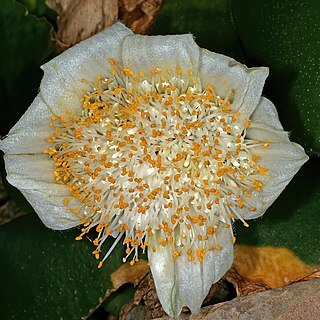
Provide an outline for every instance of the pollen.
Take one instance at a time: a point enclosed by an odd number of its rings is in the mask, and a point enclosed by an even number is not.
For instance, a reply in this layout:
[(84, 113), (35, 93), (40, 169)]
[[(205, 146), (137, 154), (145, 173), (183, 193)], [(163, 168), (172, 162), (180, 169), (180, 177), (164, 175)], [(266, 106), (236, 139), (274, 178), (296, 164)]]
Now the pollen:
[(62, 200), (62, 204), (81, 219), (83, 226), (77, 240), (81, 240), (92, 228), (97, 233), (91, 241), (95, 247), (93, 254), (99, 260), (103, 242), (110, 236), (117, 238), (98, 264), (99, 269), (120, 240), (125, 247), (124, 261), (130, 260), (131, 265), (138, 261), (138, 250), (146, 251), (152, 237), (157, 233), (157, 244), (150, 249), (156, 252), (163, 247), (172, 246), (174, 259), (186, 254), (191, 262), (202, 262), (207, 252), (221, 249), (224, 244), (217, 241), (219, 226), (224, 225), (235, 242), (231, 225), (236, 218), (248, 226), (242, 217), (243, 213), (254, 214), (255, 208), (250, 205), (251, 195), (262, 190), (264, 181), (267, 177), (267, 169), (259, 166), (260, 157), (251, 153), (253, 147), (268, 148), (270, 141), (255, 141), (245, 138), (246, 130), (251, 123), (248, 118), (243, 126), (238, 123), (242, 118), (240, 112), (231, 108), (233, 96), (221, 97), (216, 94), (213, 84), (200, 84), (191, 71), (184, 73), (180, 66), (166, 70), (156, 67), (148, 72), (135, 72), (127, 67), (121, 69), (117, 61), (110, 60), (111, 72), (98, 77), (81, 99), (82, 107), (77, 114), (67, 113), (53, 116), (50, 125), (53, 135), (46, 140), (52, 145), (45, 152), (54, 162), (53, 175), (57, 183), (65, 185), (70, 195)]

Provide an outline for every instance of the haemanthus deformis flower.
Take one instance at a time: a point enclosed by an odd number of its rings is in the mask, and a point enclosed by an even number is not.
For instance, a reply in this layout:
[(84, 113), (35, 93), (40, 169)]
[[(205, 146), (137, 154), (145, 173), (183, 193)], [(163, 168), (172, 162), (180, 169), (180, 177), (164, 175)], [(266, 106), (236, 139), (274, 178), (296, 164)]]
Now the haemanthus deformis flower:
[(172, 317), (179, 315), (183, 306), (188, 306), (192, 312), (197, 312), (211, 285), (222, 277), (232, 264), (234, 238), (232, 227), (233, 219), (239, 219), (248, 227), (247, 220), (260, 217), (279, 195), (307, 158), (302, 147), (290, 141), (279, 121), (276, 110), (272, 103), (261, 95), (268, 68), (247, 68), (228, 57), (201, 49), (196, 45), (191, 35), (155, 36), (134, 35), (123, 24), (118, 23), (68, 50), (43, 66), (44, 74), (39, 93), (28, 110), (0, 144), (4, 152), (8, 181), (22, 191), (45, 225), (53, 229), (66, 229), (82, 224), (79, 240), (93, 228), (98, 234), (93, 238), (94, 254), (102, 266), (113, 248), (103, 253), (102, 244), (109, 235), (115, 238), (114, 246), (121, 240), (125, 247), (124, 259), (134, 264), (138, 257), (138, 248), (148, 249), (148, 257), (160, 300), (165, 311)]

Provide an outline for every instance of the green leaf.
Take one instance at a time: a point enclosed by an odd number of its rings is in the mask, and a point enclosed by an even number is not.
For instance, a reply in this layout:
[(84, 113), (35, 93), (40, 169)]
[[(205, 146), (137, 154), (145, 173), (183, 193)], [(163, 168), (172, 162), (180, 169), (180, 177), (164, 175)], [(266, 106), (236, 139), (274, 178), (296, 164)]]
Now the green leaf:
[(8, 194), (15, 202), (20, 208), (23, 212), (28, 213), (34, 212), (32, 207), (19, 190), (8, 183), (6, 179), (6, 174), (4, 162), (4, 158), (0, 155), (0, 179), (2, 179), (3, 186), (4, 186)]
[(119, 317), (120, 309), (121, 311), (122, 306), (133, 300), (136, 289), (136, 288), (131, 285), (129, 286), (124, 288), (120, 288), (109, 297), (106, 300), (102, 305), (107, 312), (116, 317)]
[(197, 44), (202, 47), (212, 51), (225, 54), (234, 58), (240, 61), (244, 61), (238, 36), (233, 23), (230, 11), (230, 0), (203, 0), (199, 1), (195, 0), (166, 0), (158, 16), (154, 27), (152, 31), (153, 34), (170, 34), (191, 33), (195, 36)]
[[(50, 320), (55, 319), (78, 320), (87, 315), (91, 309), (99, 305), (99, 299), (104, 297), (107, 290), (112, 288), (110, 276), (122, 263), (123, 248), (121, 244), (116, 247), (101, 269), (97, 269), (97, 261), (91, 253), (95, 247), (86, 239), (78, 241), (73, 240), (79, 234), (79, 230), (59, 231), (53, 231), (45, 227), (34, 213), (17, 219), (0, 227), (1, 258), (0, 271), (2, 277), (0, 291), (0, 301), (1, 319), (17, 319)], [(110, 247), (113, 241), (108, 239), (104, 247), (105, 251)]]
[(44, 0), (16, 0), (20, 3), (26, 7), (29, 13), (34, 15), (38, 17), (40, 16), (44, 16), (51, 22), (55, 22), (57, 14), (46, 5), (46, 1)]
[(9, 130), (17, 121), (29, 106), (37, 93), (42, 73), (40, 66), (50, 54), (54, 53), (53, 44), (50, 38), (51, 27), (44, 18), (38, 18), (27, 13), (25, 7), (15, 1), (9, 0), (3, 0), (1, 3), (0, 18), (0, 39), (2, 44), (0, 52), (0, 79), (1, 113), (6, 116), (0, 117), (0, 126), (1, 130), (0, 135), (5, 135)]
[[(38, 18), (32, 15), (28, 14), (25, 7), (13, 0), (3, 0), (1, 4), (0, 17), (0, 41), (3, 44), (0, 51), (0, 88), (1, 106), (0, 129), (0, 136), (4, 136), (19, 119), (29, 106), (37, 93), (42, 75), (40, 67), (50, 55), (54, 54), (54, 48), (50, 36), (52, 28), (50, 24), (43, 18)], [(31, 207), (17, 189), (5, 183), (7, 190), (25, 212), (31, 212)], [(40, 14), (42, 9), (42, 15), (46, 12), (44, 9), (44, 0), (36, 1), (28, 0), (24, 0), (23, 3), (28, 6), (29, 11)], [(1, 158), (0, 169), (3, 178), (4, 166)]]
[(320, 225), (319, 221), (320, 205), (320, 159), (310, 159), (301, 169), (281, 195), (267, 211), (263, 217), (253, 221), (248, 221), (250, 228), (245, 228), (241, 223), (237, 223), (236, 227), (238, 243), (258, 246), (284, 246), (291, 249), (303, 260), (307, 263), (320, 265), (320, 248), (319, 244), (320, 236)]
[(233, 0), (232, 5), (234, 19), (241, 39), (246, 56), (251, 63), (258, 66), (262, 65), (270, 67), (270, 77), (267, 83), (266, 93), (275, 104), (279, 112), (280, 119), (286, 130), (292, 131), (291, 139), (303, 145), (311, 153), (320, 153), (320, 101), (319, 97), (320, 77), (320, 61), (319, 57), (320, 47), (320, 39), (319, 35), (320, 25), (320, 8), (318, 0), (245, 0), (241, 1)]

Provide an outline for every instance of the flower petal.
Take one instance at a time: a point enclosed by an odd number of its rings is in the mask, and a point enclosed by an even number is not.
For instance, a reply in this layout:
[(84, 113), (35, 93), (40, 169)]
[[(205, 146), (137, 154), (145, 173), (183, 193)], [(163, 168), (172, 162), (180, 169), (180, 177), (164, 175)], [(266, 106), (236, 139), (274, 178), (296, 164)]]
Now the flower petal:
[(110, 69), (109, 58), (117, 59), (121, 59), (121, 44), (123, 40), (127, 35), (132, 34), (132, 31), (120, 23), (116, 23), (99, 33), (87, 39), (67, 50), (41, 67), (44, 71), (44, 76), (40, 87), (40, 91), (46, 102), (55, 114), (61, 114), (69, 110), (74, 114), (78, 114), (81, 104), (80, 100), (83, 94), (82, 89), (86, 87), (86, 83), (91, 84), (96, 81), (98, 76), (103, 76)]
[(278, 130), (261, 122), (251, 122), (250, 126), (247, 130), (246, 135), (246, 139), (258, 140), (262, 142), (262, 141), (277, 142), (290, 142), (288, 132), (282, 130)]
[(30, 203), (45, 225), (50, 228), (60, 230), (70, 228), (80, 224), (80, 219), (73, 213), (68, 211), (66, 206), (63, 203), (64, 198), (70, 197), (69, 206), (76, 208), (80, 205), (78, 201), (72, 197), (67, 187), (56, 182), (53, 175), (54, 163), (47, 155), (15, 155), (8, 154), (4, 155), (8, 182), (19, 189)]
[(233, 102), (230, 107), (234, 112), (239, 111), (241, 116), (237, 119), (243, 124), (250, 116), (258, 105), (266, 78), (268, 75), (268, 68), (264, 67), (256, 68), (249, 68), (237, 62), (233, 59), (226, 56), (203, 49), (200, 50), (200, 64), (199, 68), (200, 76), (204, 88), (208, 83), (214, 87), (215, 93), (224, 99), (227, 97), (233, 97)]
[(169, 68), (176, 71), (177, 66), (181, 68), (181, 77), (185, 76), (189, 77), (189, 71), (192, 71), (193, 75), (196, 76), (198, 72), (199, 52), (199, 48), (190, 34), (186, 35), (151, 36), (133, 35), (126, 37), (123, 43), (122, 58), (124, 66), (129, 68), (136, 73), (141, 72), (145, 74), (146, 78), (150, 77), (150, 72), (156, 68), (160, 68), (165, 71)]
[(45, 104), (40, 95), (38, 95), (22, 117), (21, 118), (10, 131), (5, 139), (0, 140), (0, 148), (3, 152), (13, 154), (33, 154), (42, 153), (51, 145), (46, 141), (52, 134), (52, 128), (48, 127), (53, 115), (52, 111)]
[(253, 149), (253, 154), (262, 157), (257, 162), (259, 166), (267, 168), (267, 177), (261, 182), (263, 183), (262, 192), (254, 192), (250, 198), (245, 201), (251, 206), (256, 208), (256, 210), (252, 212), (243, 210), (243, 212), (239, 212), (244, 219), (253, 219), (263, 215), (269, 206), (274, 202), (301, 167), (308, 159), (308, 157), (301, 146), (292, 142), (275, 142), (270, 144), (268, 148), (257, 147)]
[(254, 111), (251, 116), (251, 121), (255, 122), (256, 123), (262, 123), (267, 125), (277, 130), (283, 130), (283, 128), (280, 122), (277, 110), (273, 103), (265, 97), (261, 97), (260, 101), (257, 107)]
[(217, 233), (217, 240), (221, 247), (221, 250), (208, 251), (205, 256), (203, 262), (190, 262), (186, 253), (174, 259), (173, 256), (173, 250), (178, 248), (168, 245), (165, 247), (158, 245), (158, 236), (156, 235), (150, 238), (150, 247), (155, 246), (157, 251), (148, 250), (148, 257), (158, 296), (164, 310), (168, 315), (174, 318), (178, 317), (181, 312), (183, 306), (187, 306), (193, 314), (199, 312), (202, 302), (209, 292), (211, 285), (219, 280), (228, 270), (231, 266), (233, 261), (233, 247), (230, 230), (221, 226)]
[(81, 221), (74, 213), (68, 212), (66, 206), (63, 205), (63, 197), (60, 196), (65, 188), (59, 186), (59, 188), (55, 187), (55, 192), (48, 193), (48, 191), (34, 190), (26, 190), (22, 189), (20, 190), (30, 204), (32, 202), (32, 206), (39, 217), (46, 226), (51, 229), (58, 230), (66, 230), (81, 224)]

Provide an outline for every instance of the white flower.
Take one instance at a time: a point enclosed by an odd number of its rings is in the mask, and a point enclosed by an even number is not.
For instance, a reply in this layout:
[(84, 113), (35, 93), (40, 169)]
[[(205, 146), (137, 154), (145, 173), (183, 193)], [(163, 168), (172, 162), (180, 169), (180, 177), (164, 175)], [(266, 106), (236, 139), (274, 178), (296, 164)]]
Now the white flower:
[[(138, 248), (149, 248), (148, 255), (159, 298), (165, 311), (172, 317), (178, 316), (183, 306), (188, 306), (192, 312), (197, 312), (211, 285), (222, 277), (232, 264), (234, 239), (232, 227), (233, 219), (239, 219), (247, 226), (246, 220), (260, 217), (279, 195), (308, 157), (301, 146), (291, 142), (280, 124), (275, 107), (268, 99), (261, 97), (264, 82), (268, 74), (268, 68), (247, 68), (228, 57), (199, 48), (190, 35), (156, 36), (136, 36), (120, 22), (66, 51), (43, 66), (44, 74), (39, 93), (28, 110), (0, 144), (4, 152), (8, 181), (22, 191), (45, 225), (53, 229), (66, 229), (82, 224), (80, 239), (93, 227), (99, 233), (93, 242), (96, 247), (93, 252), (98, 260), (102, 243), (110, 235), (116, 238), (114, 245), (122, 239), (127, 249), (125, 260), (130, 257), (132, 265), (138, 258)], [(102, 257), (99, 268), (111, 252), (112, 248)]]

